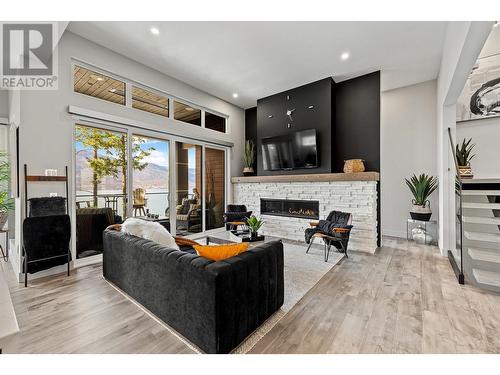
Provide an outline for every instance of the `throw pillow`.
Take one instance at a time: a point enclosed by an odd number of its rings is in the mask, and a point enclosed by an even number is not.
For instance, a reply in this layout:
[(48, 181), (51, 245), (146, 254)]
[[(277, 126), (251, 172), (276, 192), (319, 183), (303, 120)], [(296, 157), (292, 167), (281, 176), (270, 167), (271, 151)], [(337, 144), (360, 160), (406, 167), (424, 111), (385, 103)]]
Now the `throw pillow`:
[(165, 227), (158, 223), (134, 218), (129, 218), (122, 224), (121, 231), (128, 234), (147, 239), (173, 249), (179, 250), (179, 246), (177, 245), (173, 236), (169, 233)]
[(237, 244), (215, 245), (195, 245), (193, 246), (199, 256), (216, 261), (227, 259), (242, 253), (248, 250), (248, 243), (235, 243)]

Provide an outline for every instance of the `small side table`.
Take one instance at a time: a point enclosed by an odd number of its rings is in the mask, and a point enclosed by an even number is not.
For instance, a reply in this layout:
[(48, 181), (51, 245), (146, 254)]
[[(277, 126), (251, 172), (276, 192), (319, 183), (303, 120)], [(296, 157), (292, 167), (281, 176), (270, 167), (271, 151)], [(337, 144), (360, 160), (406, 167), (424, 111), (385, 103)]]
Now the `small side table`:
[(5, 262), (8, 262), (9, 252), (9, 241), (8, 230), (0, 229), (0, 233), (4, 233), (5, 235), (5, 245), (6, 249), (5, 250), (5, 254), (1, 245), (0, 244), (0, 249), (2, 257)]
[(412, 230), (416, 228), (420, 228), (424, 230), (424, 242), (428, 245), (436, 243), (437, 233), (430, 233), (430, 230), (436, 228), (438, 222), (434, 220), (428, 221), (424, 221), (407, 218), (407, 241), (413, 241)]

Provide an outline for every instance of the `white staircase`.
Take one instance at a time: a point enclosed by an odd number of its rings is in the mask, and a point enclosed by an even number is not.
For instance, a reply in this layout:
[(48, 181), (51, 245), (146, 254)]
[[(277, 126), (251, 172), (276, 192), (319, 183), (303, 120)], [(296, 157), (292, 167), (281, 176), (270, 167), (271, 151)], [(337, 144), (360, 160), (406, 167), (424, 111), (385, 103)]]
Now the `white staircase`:
[(500, 292), (500, 183), (486, 183), (476, 184), (472, 182), (463, 181), (462, 202), (463, 214), (462, 218), (463, 230), (463, 263), (465, 276), (467, 281), (481, 288)]

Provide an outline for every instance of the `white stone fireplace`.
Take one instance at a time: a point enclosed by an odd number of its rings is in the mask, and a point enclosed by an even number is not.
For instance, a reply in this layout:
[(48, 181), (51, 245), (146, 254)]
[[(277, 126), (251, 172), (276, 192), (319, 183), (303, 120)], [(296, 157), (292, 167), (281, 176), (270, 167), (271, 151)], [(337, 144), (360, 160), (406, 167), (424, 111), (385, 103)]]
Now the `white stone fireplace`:
[[(377, 247), (377, 193), (378, 173), (372, 172), (348, 174), (339, 173), (333, 174), (274, 176), (237, 177), (232, 179), (233, 187), (233, 200), (235, 204), (245, 204), (254, 214), (263, 218), (265, 223), (262, 229), (263, 234), (299, 241), (304, 241), (304, 230), (309, 227), (309, 222), (317, 218), (324, 219), (333, 210), (349, 212), (353, 215), (353, 225), (349, 245), (349, 250), (369, 252), (374, 253)], [(272, 201), (267, 215), (261, 212), (262, 200)], [(308, 210), (314, 208), (316, 203), (319, 208), (318, 216)], [(285, 199), (298, 204), (286, 205)]]

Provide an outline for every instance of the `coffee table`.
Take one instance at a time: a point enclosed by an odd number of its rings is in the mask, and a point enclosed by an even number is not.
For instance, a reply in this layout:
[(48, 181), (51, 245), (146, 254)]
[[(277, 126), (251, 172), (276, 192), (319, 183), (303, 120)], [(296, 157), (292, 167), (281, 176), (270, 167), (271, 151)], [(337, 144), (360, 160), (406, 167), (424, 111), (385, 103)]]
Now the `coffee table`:
[[(226, 231), (224, 232), (220, 232), (208, 235), (201, 239), (205, 239), (207, 244), (228, 244), (245, 242), (249, 244), (249, 247), (254, 247), (265, 242), (265, 236), (258, 236), (262, 239), (255, 241), (251, 241), (253, 242), (243, 240), (242, 236), (236, 235), (230, 231)], [(248, 234), (244, 234), (244, 236), (248, 236)]]

